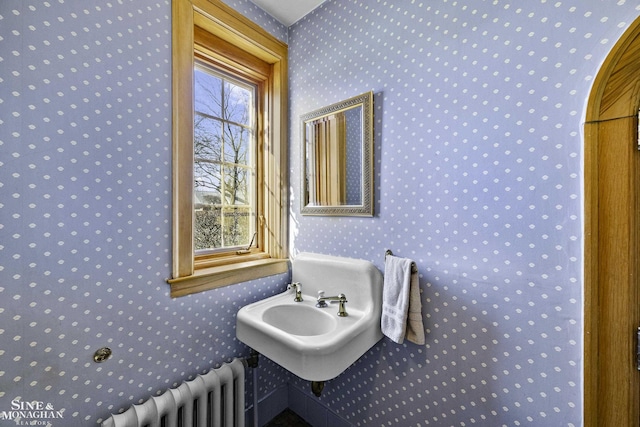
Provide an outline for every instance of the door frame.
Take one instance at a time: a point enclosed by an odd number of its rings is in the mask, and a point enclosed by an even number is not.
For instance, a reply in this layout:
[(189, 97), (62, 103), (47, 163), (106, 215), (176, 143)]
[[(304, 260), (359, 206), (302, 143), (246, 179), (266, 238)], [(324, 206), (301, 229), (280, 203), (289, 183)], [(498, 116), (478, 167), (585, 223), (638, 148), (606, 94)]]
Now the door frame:
[(588, 101), (584, 132), (585, 213), (584, 328), (584, 427), (617, 426), (638, 427), (640, 420), (640, 374), (635, 366), (636, 339), (635, 332), (640, 324), (639, 302), (636, 281), (639, 274), (640, 249), (640, 154), (636, 147), (638, 135), (638, 109), (640, 105), (640, 18), (637, 18), (622, 36), (603, 63), (596, 78)]

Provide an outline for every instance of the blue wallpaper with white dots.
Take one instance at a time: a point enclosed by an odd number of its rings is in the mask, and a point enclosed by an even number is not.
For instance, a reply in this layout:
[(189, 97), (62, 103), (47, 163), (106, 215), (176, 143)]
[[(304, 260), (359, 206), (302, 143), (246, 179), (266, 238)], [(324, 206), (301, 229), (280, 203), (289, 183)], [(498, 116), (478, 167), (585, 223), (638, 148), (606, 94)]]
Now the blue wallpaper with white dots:
[[(171, 230), (171, 1), (143, 0), (104, 2), (1, 0), (0, 5), (0, 413), (14, 409), (13, 400), (38, 401), (64, 412), (63, 419), (50, 420), (54, 427), (89, 426), (131, 405), (239, 356), (250, 354), (247, 348), (235, 339), (235, 314), (241, 306), (283, 290), (288, 274), (172, 300), (166, 280), (170, 275)], [(286, 382), (288, 373), (265, 360), (261, 364), (261, 396)], [(238, 7), (280, 38), (286, 39), (286, 28), (246, 0)], [(101, 365), (93, 362), (93, 353), (105, 345), (113, 350), (113, 356)], [(14, 423), (0, 419), (2, 426)]]
[[(291, 121), (304, 113), (372, 89), (375, 93), (375, 218), (319, 218), (300, 215), (299, 200), (292, 200), (293, 251), (312, 251), (368, 259), (383, 269), (385, 248), (416, 261), (420, 274), (427, 341), (423, 347), (384, 340), (339, 378), (328, 383), (322, 401), (354, 425), (449, 426), (582, 426), (583, 240), (582, 128), (587, 98), (596, 73), (615, 41), (640, 13), (638, 2), (587, 0), (535, 1), (411, 0), (345, 1), (329, 0), (289, 29)], [(291, 126), (292, 160), (299, 155), (299, 127)], [(291, 171), (292, 186), (298, 188), (301, 169), (294, 164)]]
[[(451, 0), (329, 0), (288, 30), (248, 0), (228, 0), (229, 4), (290, 45), (291, 252), (309, 251), (367, 259), (382, 269), (385, 248), (415, 260), (420, 270), (427, 343), (398, 345), (384, 339), (340, 377), (327, 383), (320, 402), (354, 425), (451, 426), (486, 425), (578, 426), (582, 424), (582, 121), (591, 84), (608, 51), (640, 11), (637, 3), (623, 0), (495, 1)], [(239, 355), (249, 353), (235, 338), (235, 314), (241, 306), (283, 290), (289, 276), (285, 274), (172, 300), (165, 280), (170, 274), (171, 232), (171, 5), (169, 0), (127, 0), (112, 2), (5, 0), (0, 2), (0, 412), (10, 410), (13, 399), (44, 402), (64, 412), (64, 421), (52, 420), (52, 426), (87, 426)], [(375, 92), (375, 214), (374, 218), (310, 217), (300, 216), (299, 118), (302, 114), (370, 90)], [(308, 386), (262, 358), (259, 391), (261, 397), (290, 380), (305, 391)], [(114, 349), (113, 357), (101, 365), (92, 361), (93, 352), (104, 345)]]

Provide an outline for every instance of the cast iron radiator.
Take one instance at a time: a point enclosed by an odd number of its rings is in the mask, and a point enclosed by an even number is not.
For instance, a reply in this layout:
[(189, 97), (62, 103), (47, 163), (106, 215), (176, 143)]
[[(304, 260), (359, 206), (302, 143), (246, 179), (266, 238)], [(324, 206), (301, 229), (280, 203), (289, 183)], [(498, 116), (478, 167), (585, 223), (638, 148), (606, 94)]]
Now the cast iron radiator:
[(159, 396), (153, 396), (143, 403), (138, 405), (133, 405), (123, 413), (112, 415), (102, 423), (102, 427), (245, 427), (244, 410), (244, 389), (245, 363), (243, 359), (236, 358), (231, 362), (226, 364), (203, 375), (199, 375), (193, 380), (184, 382), (176, 388), (168, 390)]

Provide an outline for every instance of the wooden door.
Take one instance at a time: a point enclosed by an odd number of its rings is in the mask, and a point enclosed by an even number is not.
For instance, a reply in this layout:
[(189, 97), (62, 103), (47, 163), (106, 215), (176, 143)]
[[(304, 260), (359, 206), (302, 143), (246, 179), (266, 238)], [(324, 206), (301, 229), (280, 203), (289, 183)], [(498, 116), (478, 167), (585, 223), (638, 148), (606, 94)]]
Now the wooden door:
[(640, 376), (635, 358), (637, 346), (636, 332), (640, 324), (640, 304), (638, 288), (640, 277), (640, 154), (638, 150), (638, 109), (640, 105), (640, 17), (617, 43), (598, 75), (589, 101), (585, 129), (585, 392), (585, 427), (640, 427)]

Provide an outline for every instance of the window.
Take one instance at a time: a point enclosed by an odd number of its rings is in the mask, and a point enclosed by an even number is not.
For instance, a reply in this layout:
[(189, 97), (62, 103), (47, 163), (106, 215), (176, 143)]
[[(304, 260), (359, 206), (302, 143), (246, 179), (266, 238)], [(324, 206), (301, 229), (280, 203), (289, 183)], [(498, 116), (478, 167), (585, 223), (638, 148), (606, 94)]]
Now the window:
[(256, 87), (248, 83), (232, 79), (207, 66), (196, 64), (194, 78), (194, 222), (194, 243), (196, 256), (232, 249), (249, 251), (252, 247), (257, 234), (256, 161), (257, 134), (256, 113)]
[(287, 211), (286, 94), (287, 46), (218, 0), (175, 0), (173, 4), (173, 270), (171, 280), (171, 295), (175, 297), (287, 271)]

